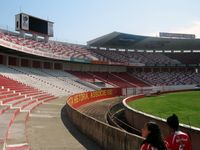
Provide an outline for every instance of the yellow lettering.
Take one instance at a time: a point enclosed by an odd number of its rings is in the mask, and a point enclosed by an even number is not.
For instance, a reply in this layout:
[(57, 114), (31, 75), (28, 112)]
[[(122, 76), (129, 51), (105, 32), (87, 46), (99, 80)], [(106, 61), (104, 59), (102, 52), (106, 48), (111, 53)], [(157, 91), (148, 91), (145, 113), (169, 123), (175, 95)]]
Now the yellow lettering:
[(112, 95), (112, 89), (108, 90), (107, 91), (107, 95)]

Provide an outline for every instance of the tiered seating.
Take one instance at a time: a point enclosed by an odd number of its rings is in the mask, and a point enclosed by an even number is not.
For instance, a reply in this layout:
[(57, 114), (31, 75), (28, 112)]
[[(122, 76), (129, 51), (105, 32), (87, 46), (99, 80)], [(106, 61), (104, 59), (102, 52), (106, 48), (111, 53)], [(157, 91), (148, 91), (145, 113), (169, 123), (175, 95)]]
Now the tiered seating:
[(199, 84), (200, 82), (200, 75), (196, 73), (189, 72), (179, 72), (175, 71), (173, 72), (134, 72), (133, 75), (140, 79), (145, 81), (153, 85), (163, 86), (164, 85), (182, 85)]
[(126, 81), (136, 85), (137, 86), (141, 87), (148, 86), (150, 85), (146, 83), (141, 80), (140, 80), (137, 78), (125, 72), (121, 72), (123, 73), (111, 73), (119, 77), (124, 80), (126, 80)]
[(51, 53), (55, 55), (67, 57), (65, 58), (74, 58), (90, 60), (96, 60), (98, 59), (94, 56), (87, 50), (78, 45), (64, 43), (60, 43), (52, 41), (48, 43), (31, 40), (32, 39), (21, 38), (15, 35), (5, 34), (1, 32), (0, 37), (0, 38), (18, 45), (26, 47), (33, 49), (34, 49)]
[(89, 73), (91, 74), (97, 78), (98, 79), (104, 82), (108, 83), (117, 87), (136, 87), (136, 85), (129, 82), (110, 73), (104, 72), (91, 72), (93, 73)]
[(173, 59), (176, 59), (184, 64), (199, 64), (200, 62), (200, 53), (166, 53), (165, 55)]
[[(143, 56), (143, 57), (145, 61), (145, 57), (146, 59), (145, 64), (180, 64), (180, 62), (176, 60), (170, 58), (165, 55), (166, 54), (160, 53), (135, 53), (137, 52), (133, 53), (130, 52), (128, 53), (129, 57), (131, 53), (132, 54), (131, 56), (137, 55), (135, 56), (139, 55)], [(143, 62), (143, 60), (140, 60), (140, 62)], [(135, 59), (137, 60), (136, 57)], [(141, 56), (140, 58), (142, 58)]]
[(29, 105), (41, 100), (48, 100), (55, 99), (55, 97), (54, 96), (44, 92), (40, 91), (36, 89), (15, 81), (3, 76), (0, 76), (0, 85), (2, 89), (0, 97), (1, 98), (0, 103), (1, 101), (1, 105), (8, 104), (13, 107), (18, 108), (24, 109), (25, 108)]
[(63, 82), (65, 82), (65, 84), (67, 83), (69, 89), (73, 89), (76, 88), (77, 90), (77, 92), (84, 91), (90, 91), (94, 90), (89, 87), (83, 85), (77, 82), (77, 79), (79, 79), (74, 77), (76, 76), (73, 76), (70, 74), (66, 72), (62, 71), (54, 70), (43, 69), (41, 70), (40, 71), (47, 75), (48, 75), (52, 76), (50, 77), (53, 78), (52, 82), (55, 82), (55, 78), (60, 81)]
[[(121, 53), (116, 51), (100, 50), (90, 50), (94, 53), (98, 53), (97, 54), (96, 56), (101, 60), (103, 60), (101, 59), (106, 60), (110, 62), (118, 62), (122, 63), (127, 64), (129, 63), (129, 59), (125, 56), (120, 54)], [(102, 56), (106, 58), (103, 59)]]
[(70, 73), (82, 80), (89, 82), (94, 82), (96, 78), (95, 79), (95, 75), (94, 77), (93, 75), (86, 72), (76, 71), (67, 71)]
[(21, 112), (17, 113), (12, 123), (12, 124), (7, 132), (6, 149), (7, 150), (18, 149), (22, 149), (27, 150), (25, 149), (30, 149), (30, 147), (28, 143), (26, 128), (26, 124), (29, 114), (24, 112)]
[(190, 77), (191, 79), (192, 77), (192, 82), (191, 80), (187, 82), (191, 82), (192, 85), (192, 83), (199, 84), (200, 84), (200, 73), (196, 73), (194, 72), (189, 75)]
[[(105, 61), (118, 62), (126, 64), (136, 63), (151, 64), (179, 64), (181, 63), (177, 60), (174, 60), (174, 57), (173, 59), (167, 56), (163, 53), (154, 53), (138, 52), (134, 52), (128, 51), (124, 52), (120, 51), (102, 50), (98, 50), (94, 49), (90, 51), (97, 54), (96, 57), (97, 57), (101, 60)], [(105, 58), (102, 58), (103, 57)]]
[(89, 82), (101, 81), (102, 82), (107, 83), (115, 87), (139, 87), (148, 86), (150, 85), (140, 80), (139, 79), (132, 76), (125, 72), (119, 73), (98, 72), (90, 72), (72, 71), (67, 71), (70, 73), (76, 76), (82, 80)]
[[(26, 119), (30, 111), (37, 106), (45, 102), (56, 99), (56, 97), (50, 94), (40, 91), (39, 90), (26, 85), (11, 79), (4, 76), (0, 75), (0, 132), (0, 141), (5, 142), (7, 143), (6, 148), (8, 148), (7, 145), (11, 145), (16, 144), (26, 143), (27, 139), (26, 140), (25, 125)], [(28, 148), (28, 144), (24, 144), (24, 148)]]
[(6, 142), (5, 148), (6, 150), (19, 149), (29, 149), (29, 146), (27, 142), (26, 131), (26, 122), (30, 111), (36, 107), (44, 102), (48, 102), (49, 101), (58, 98), (55, 96), (62, 96), (76, 93), (80, 93), (84, 91), (88, 91), (92, 89), (85, 86), (77, 82), (76, 83), (77, 78), (63, 71), (51, 70), (45, 69), (39, 70), (39, 69), (16, 67), (9, 67), (0, 65), (0, 132), (0, 143), (1, 147)]
[[(12, 67), (8, 68), (4, 66), (4, 69), (2, 65), (0, 68), (2, 71), (0, 69), (0, 74), (2, 74), (11, 78), (18, 81), (41, 90), (42, 91), (58, 96), (63, 96), (75, 93), (80, 93), (80, 92), (92, 90), (92, 89), (89, 88), (78, 83), (77, 83), (69, 78), (70, 77), (65, 77), (65, 80), (58, 79), (58, 77), (55, 77), (49, 74), (50, 73), (46, 73), (43, 71), (39, 71), (41, 70), (30, 68), (32, 69), (27, 68), (17, 67)], [(63, 74), (66, 74), (64, 71)], [(60, 75), (61, 77), (63, 76), (61, 75)]]

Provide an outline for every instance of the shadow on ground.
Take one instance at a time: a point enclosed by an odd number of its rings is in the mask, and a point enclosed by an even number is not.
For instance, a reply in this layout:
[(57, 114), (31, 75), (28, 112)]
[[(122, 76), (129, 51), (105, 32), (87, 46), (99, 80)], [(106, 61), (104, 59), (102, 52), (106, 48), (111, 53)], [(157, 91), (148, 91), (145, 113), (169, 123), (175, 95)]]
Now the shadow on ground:
[(68, 117), (67, 111), (65, 105), (61, 110), (61, 118), (63, 123), (67, 129), (79, 142), (80, 143), (88, 150), (103, 150), (102, 148), (98, 146), (95, 142), (91, 140), (86, 136), (83, 134), (75, 127), (74, 126), (70, 121)]

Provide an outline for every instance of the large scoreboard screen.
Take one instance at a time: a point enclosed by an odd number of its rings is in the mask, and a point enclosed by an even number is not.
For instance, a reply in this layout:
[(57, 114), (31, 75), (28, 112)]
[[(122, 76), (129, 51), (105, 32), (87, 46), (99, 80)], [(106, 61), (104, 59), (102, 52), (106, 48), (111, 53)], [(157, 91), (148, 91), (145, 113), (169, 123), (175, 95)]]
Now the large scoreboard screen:
[(186, 39), (195, 39), (195, 35), (193, 34), (187, 34), (173, 33), (161, 32), (159, 33), (160, 37), (169, 38), (173, 38)]
[(50, 36), (53, 36), (53, 22), (52, 22), (42, 19), (28, 15), (28, 14), (21, 13), (15, 16), (16, 28), (17, 31), (23, 30), (27, 32), (39, 34)]

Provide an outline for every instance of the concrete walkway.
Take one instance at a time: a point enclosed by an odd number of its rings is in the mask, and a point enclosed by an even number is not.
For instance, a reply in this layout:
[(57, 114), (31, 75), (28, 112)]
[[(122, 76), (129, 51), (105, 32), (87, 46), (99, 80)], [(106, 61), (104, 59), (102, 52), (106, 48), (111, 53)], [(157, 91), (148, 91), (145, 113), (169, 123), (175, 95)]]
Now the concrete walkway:
[(102, 150), (97, 145), (85, 136), (78, 131), (71, 123), (68, 119), (64, 106), (66, 102), (66, 96), (65, 98), (61, 98), (44, 104), (35, 109), (30, 115), (28, 122), (27, 137), (28, 135), (29, 144), (31, 148), (31, 150), (86, 150), (84, 149), (93, 150)]

